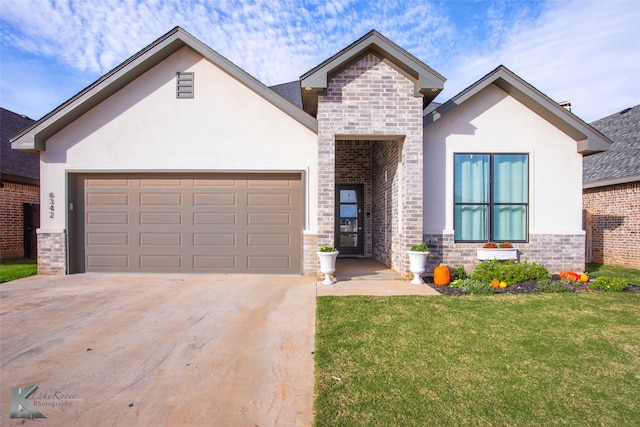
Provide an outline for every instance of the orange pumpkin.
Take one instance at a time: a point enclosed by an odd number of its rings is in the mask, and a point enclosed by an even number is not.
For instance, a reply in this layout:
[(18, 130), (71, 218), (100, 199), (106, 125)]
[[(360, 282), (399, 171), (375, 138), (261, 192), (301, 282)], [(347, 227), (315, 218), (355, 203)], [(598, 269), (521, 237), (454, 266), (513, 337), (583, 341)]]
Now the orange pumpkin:
[(438, 286), (447, 286), (450, 282), (450, 273), (449, 268), (441, 263), (439, 266), (435, 267), (434, 272), (434, 284)]
[(491, 286), (494, 288), (498, 288), (500, 285), (500, 280), (496, 279), (493, 279), (491, 282)]
[(586, 273), (582, 273), (580, 276), (580, 281), (583, 282), (588, 282), (589, 280), (589, 278), (587, 274)]
[(577, 273), (573, 272), (567, 272), (567, 278), (575, 281), (579, 280), (579, 275)]

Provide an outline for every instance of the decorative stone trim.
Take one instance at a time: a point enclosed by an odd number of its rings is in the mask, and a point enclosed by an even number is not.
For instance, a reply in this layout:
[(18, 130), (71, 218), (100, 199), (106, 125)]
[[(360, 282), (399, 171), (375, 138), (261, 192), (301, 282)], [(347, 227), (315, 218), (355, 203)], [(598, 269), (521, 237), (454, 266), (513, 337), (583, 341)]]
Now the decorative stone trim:
[(315, 275), (317, 272), (319, 267), (318, 258), (316, 254), (318, 247), (318, 238), (317, 234), (303, 232), (303, 275)]
[(67, 238), (66, 231), (57, 232), (53, 232), (41, 229), (37, 229), (38, 249), (38, 274), (47, 275), (64, 275), (67, 271), (67, 257), (66, 248)]

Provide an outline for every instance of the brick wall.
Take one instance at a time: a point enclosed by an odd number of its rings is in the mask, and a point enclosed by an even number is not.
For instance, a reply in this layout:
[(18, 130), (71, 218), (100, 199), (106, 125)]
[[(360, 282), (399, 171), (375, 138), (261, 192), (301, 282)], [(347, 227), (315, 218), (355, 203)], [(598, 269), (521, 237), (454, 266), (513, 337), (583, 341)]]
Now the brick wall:
[(634, 268), (640, 268), (640, 182), (586, 189), (583, 192), (583, 208), (587, 213), (586, 218), (590, 221), (589, 240), (586, 246), (591, 249), (591, 261), (610, 265)]
[[(414, 94), (414, 81), (382, 59), (373, 54), (367, 54), (350, 66), (333, 76), (328, 83), (326, 93), (318, 97), (318, 115), (319, 190), (318, 201), (318, 245), (333, 245), (336, 172), (336, 136), (345, 140), (367, 139), (375, 142), (372, 149), (388, 144), (402, 151), (394, 167), (396, 171), (397, 195), (390, 212), (397, 214), (394, 218), (385, 218), (392, 223), (399, 224), (397, 231), (392, 234), (390, 243), (384, 247), (387, 253), (380, 255), (381, 259), (403, 274), (408, 273), (408, 258), (405, 251), (412, 245), (421, 241), (422, 231), (422, 99)], [(372, 224), (372, 231), (376, 220), (374, 216)], [(383, 174), (385, 170), (373, 172)], [(373, 187), (372, 194), (377, 190)]]
[(374, 220), (373, 237), (373, 257), (388, 265), (392, 265), (393, 236), (399, 234), (397, 217), (398, 205), (398, 178), (397, 174), (398, 158), (398, 150), (397, 143), (387, 142), (388, 143), (379, 142), (375, 147), (373, 154), (373, 168), (376, 172), (373, 176), (373, 216)]
[[(518, 251), (520, 260), (527, 260), (543, 265), (553, 274), (563, 270), (567, 270), (580, 272), (584, 270), (584, 250), (585, 238), (583, 233), (566, 235), (552, 234), (531, 234), (528, 243), (518, 243), (513, 245)], [(432, 252), (427, 259), (427, 276), (441, 262), (450, 267), (461, 265), (470, 273), (481, 262), (477, 258), (477, 249), (482, 247), (482, 243), (455, 243), (453, 234), (424, 234), (424, 241), (431, 247)]]
[(38, 274), (53, 275), (62, 275), (66, 274), (67, 267), (66, 256), (66, 232), (47, 232), (39, 230), (37, 234), (38, 244)]
[(24, 230), (23, 203), (39, 203), (39, 187), (33, 185), (19, 184), (7, 182), (3, 182), (3, 186), (0, 190), (0, 200), (2, 200), (2, 207), (0, 217), (0, 259), (4, 260), (15, 259), (21, 259), (24, 255)]

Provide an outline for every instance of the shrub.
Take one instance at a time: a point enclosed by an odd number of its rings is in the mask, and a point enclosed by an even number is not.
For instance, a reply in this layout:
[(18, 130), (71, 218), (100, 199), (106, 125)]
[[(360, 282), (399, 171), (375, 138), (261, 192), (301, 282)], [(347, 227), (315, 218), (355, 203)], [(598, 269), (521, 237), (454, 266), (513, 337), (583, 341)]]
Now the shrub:
[(614, 277), (600, 276), (593, 282), (589, 283), (588, 288), (594, 290), (603, 290), (609, 292), (618, 292), (622, 291), (627, 288), (628, 284), (626, 280), (620, 278)]
[(323, 247), (319, 247), (318, 252), (328, 253), (335, 252), (336, 252), (336, 248), (332, 246), (321, 246)]
[(454, 280), (461, 279), (466, 279), (468, 276), (464, 266), (458, 265), (456, 265), (453, 270), (453, 276)]
[(572, 290), (566, 278), (559, 281), (553, 281), (549, 278), (539, 281), (536, 287), (536, 291), (546, 293), (550, 293), (571, 292)]
[(532, 262), (525, 261), (517, 262), (513, 260), (504, 261), (496, 260), (489, 260), (481, 263), (476, 267), (473, 273), (470, 277), (473, 280), (483, 282), (490, 283), (492, 279), (497, 279), (505, 282), (509, 285), (533, 280), (540, 281), (549, 278), (549, 272), (545, 267)]
[(420, 243), (420, 244), (414, 246), (409, 250), (416, 252), (430, 252), (430, 248), (425, 244), (424, 243)]
[(471, 295), (482, 295), (493, 294), (494, 291), (490, 284), (482, 282), (469, 279), (459, 279), (451, 283), (450, 286), (461, 289), (467, 293)]

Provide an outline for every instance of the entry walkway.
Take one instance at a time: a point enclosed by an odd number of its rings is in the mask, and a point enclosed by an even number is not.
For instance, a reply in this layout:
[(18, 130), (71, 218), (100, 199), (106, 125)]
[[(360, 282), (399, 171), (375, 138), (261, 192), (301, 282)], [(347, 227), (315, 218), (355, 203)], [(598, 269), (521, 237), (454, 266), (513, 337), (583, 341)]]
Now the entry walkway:
[(332, 285), (323, 285), (321, 279), (316, 282), (317, 296), (324, 296), (369, 295), (380, 296), (403, 295), (439, 295), (439, 293), (427, 285), (414, 285), (407, 279), (403, 278), (400, 274), (381, 263), (370, 258), (337, 258), (336, 269), (335, 277), (338, 281)]

